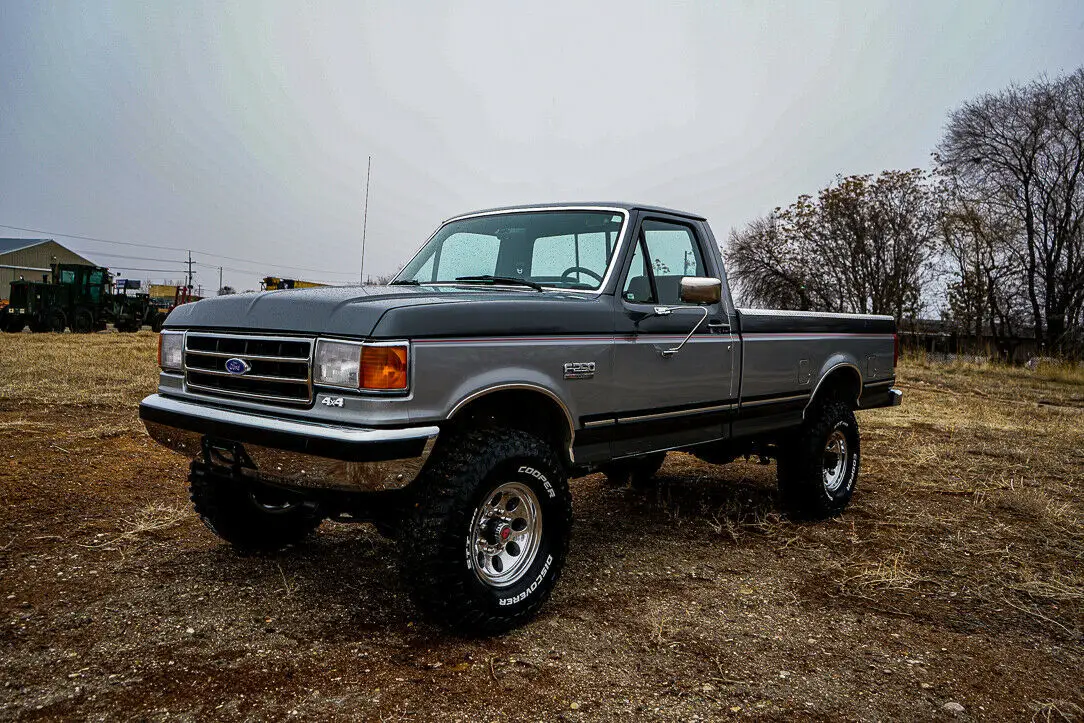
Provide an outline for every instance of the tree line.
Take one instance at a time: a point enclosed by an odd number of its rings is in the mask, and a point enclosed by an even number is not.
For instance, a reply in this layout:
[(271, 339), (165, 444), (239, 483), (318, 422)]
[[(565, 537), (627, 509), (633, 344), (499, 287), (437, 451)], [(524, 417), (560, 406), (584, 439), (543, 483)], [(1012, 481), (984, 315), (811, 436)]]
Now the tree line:
[(1044, 353), (1084, 356), (1084, 72), (1083, 68), (1055, 79), (1042, 78), (970, 100), (951, 113), (934, 153), (932, 169), (888, 170), (876, 175), (839, 176), (829, 186), (732, 231), (724, 254), (742, 302), (754, 306), (893, 315), (905, 326), (912, 319), (940, 317), (965, 334), (991, 338), (1003, 349), (1010, 339), (1032, 335)]

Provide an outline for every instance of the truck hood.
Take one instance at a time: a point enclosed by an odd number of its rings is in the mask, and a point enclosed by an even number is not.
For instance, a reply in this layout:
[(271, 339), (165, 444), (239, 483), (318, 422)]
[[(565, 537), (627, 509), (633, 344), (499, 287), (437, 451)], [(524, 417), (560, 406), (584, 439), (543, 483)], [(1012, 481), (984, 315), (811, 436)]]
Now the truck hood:
[[(549, 333), (569, 330), (570, 319), (578, 319), (587, 326), (583, 331), (608, 331), (611, 316), (582, 312), (593, 306), (591, 297), (555, 291), (538, 292), (533, 289), (449, 286), (368, 286), (364, 287), (329, 287), (250, 293), (210, 298), (176, 307), (168, 316), (164, 327), (295, 333), (354, 337), (409, 338), (470, 334)], [(579, 314), (568, 315), (570, 304), (582, 309)]]

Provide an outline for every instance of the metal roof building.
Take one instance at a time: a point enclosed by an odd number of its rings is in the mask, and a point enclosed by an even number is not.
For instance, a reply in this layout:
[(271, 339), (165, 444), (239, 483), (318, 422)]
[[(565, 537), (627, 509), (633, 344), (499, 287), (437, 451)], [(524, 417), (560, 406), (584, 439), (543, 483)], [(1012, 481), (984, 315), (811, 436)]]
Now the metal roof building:
[(28, 280), (41, 280), (45, 277), (52, 281), (51, 266), (58, 263), (95, 265), (92, 262), (51, 239), (0, 238), (0, 300), (8, 300), (10, 293), (10, 282), (23, 277)]

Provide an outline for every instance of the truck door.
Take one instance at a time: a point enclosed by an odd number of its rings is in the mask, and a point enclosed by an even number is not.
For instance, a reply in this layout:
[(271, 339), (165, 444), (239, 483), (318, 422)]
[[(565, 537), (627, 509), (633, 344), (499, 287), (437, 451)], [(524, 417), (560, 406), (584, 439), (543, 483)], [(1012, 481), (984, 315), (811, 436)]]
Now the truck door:
[[(734, 388), (736, 336), (732, 335), (725, 300), (709, 305), (688, 304), (680, 300), (680, 280), (687, 276), (722, 277), (717, 254), (707, 254), (699, 226), (674, 217), (644, 216), (633, 240), (635, 244), (615, 296), (614, 407), (613, 454), (622, 456), (716, 440), (726, 437), (738, 390)], [(696, 331), (678, 352), (664, 353), (677, 348), (695, 327)]]

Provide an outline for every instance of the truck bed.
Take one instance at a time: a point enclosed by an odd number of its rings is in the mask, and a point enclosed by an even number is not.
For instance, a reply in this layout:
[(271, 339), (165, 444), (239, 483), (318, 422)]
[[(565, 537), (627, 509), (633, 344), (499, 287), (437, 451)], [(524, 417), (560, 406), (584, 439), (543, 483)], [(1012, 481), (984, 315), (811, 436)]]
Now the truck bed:
[(735, 437), (799, 423), (818, 382), (839, 368), (852, 367), (861, 379), (860, 406), (874, 406), (888, 391), (894, 381), (895, 321), (891, 316), (843, 314), (781, 310), (737, 309), (738, 326), (742, 341), (741, 368), (741, 410), (734, 428)]

